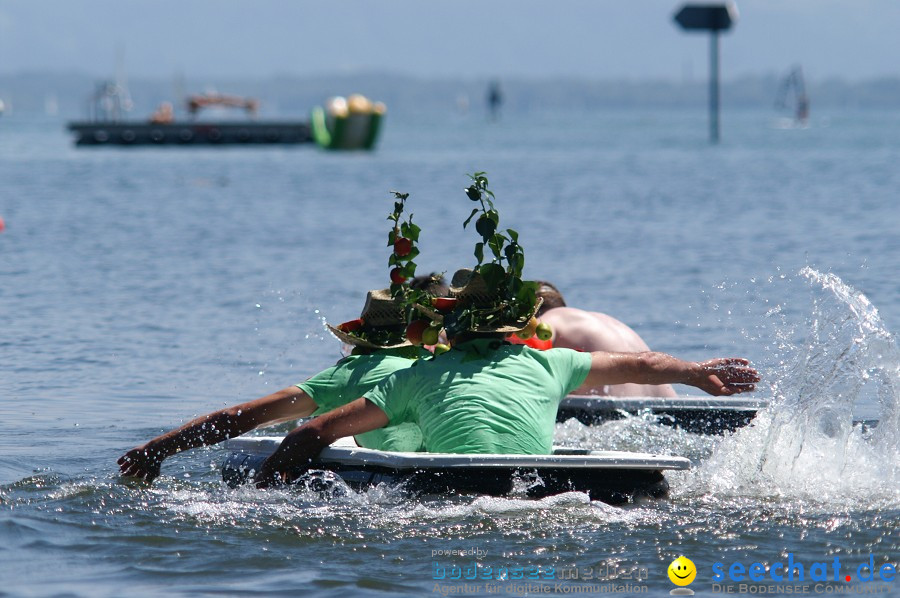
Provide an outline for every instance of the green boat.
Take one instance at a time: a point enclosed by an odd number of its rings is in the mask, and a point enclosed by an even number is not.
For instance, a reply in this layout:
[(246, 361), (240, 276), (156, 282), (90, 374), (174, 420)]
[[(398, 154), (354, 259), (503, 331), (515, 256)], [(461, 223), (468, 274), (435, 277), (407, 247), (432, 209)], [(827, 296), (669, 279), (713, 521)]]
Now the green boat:
[(344, 98), (339, 96), (329, 99), (324, 106), (317, 106), (312, 111), (310, 124), (314, 141), (323, 148), (333, 150), (371, 150), (375, 146), (386, 110), (385, 105), (380, 102), (373, 102), (364, 96), (357, 94)]

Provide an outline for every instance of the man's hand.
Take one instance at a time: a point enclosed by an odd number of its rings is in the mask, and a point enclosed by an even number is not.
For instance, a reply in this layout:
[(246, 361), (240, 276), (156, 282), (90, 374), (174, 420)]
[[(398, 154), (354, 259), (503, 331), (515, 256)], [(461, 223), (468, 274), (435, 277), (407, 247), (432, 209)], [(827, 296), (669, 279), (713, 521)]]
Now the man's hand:
[(253, 481), (258, 489), (291, 482), (300, 474), (299, 469), (304, 461), (309, 462), (311, 458), (310, 454), (314, 455), (322, 449), (313, 441), (312, 446), (308, 446), (313, 439), (311, 435), (298, 428), (290, 434), (286, 436), (277, 450), (265, 460), (256, 474)]
[(254, 481), (258, 488), (264, 488), (278, 482), (292, 482), (316, 458), (323, 449), (339, 438), (359, 434), (388, 425), (388, 418), (383, 411), (365, 398), (361, 398), (342, 407), (315, 418), (297, 428), (287, 435), (279, 447), (263, 464)]
[(264, 489), (280, 485), (286, 481), (285, 476), (277, 472), (275, 472), (273, 468), (269, 467), (264, 463), (259, 472), (257, 472), (252, 481), (258, 489)]
[(749, 361), (742, 358), (719, 358), (697, 363), (697, 370), (689, 383), (714, 396), (728, 396), (755, 390), (755, 383), (759, 381), (760, 377), (757, 371), (749, 365)]
[(306, 393), (297, 387), (289, 387), (259, 399), (216, 411), (196, 418), (185, 424), (127, 452), (117, 462), (123, 475), (136, 477), (151, 481), (159, 476), (161, 464), (167, 457), (186, 450), (218, 443), (245, 433), (257, 427), (307, 416), (315, 410), (316, 405)]
[(158, 475), (159, 477), (161, 464), (164, 459), (159, 452), (151, 448), (147, 445), (143, 445), (132, 449), (117, 460), (122, 475), (141, 478), (151, 483)]

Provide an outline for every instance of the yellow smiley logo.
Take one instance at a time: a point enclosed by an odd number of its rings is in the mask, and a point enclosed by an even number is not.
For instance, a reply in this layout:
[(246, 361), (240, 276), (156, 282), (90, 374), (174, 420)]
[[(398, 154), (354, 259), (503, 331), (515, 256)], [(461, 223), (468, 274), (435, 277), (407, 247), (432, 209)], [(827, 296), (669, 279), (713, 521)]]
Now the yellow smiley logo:
[(668, 575), (673, 584), (680, 586), (686, 586), (692, 583), (696, 576), (697, 571), (693, 562), (684, 556), (680, 556), (668, 566)]

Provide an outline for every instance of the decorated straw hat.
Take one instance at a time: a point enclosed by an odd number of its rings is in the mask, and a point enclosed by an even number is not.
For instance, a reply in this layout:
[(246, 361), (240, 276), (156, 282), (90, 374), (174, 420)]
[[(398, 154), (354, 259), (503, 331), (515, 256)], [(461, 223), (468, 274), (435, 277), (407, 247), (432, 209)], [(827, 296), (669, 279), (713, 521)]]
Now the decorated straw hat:
[(395, 348), (411, 345), (404, 335), (406, 320), (402, 303), (392, 297), (390, 289), (368, 291), (364, 307), (358, 319), (342, 323), (336, 327), (326, 324), (331, 333), (343, 342), (350, 345), (373, 349), (386, 348)]
[(471, 331), (482, 332), (495, 332), (514, 333), (524, 329), (540, 307), (542, 299), (538, 298), (528, 309), (515, 313), (512, 299), (505, 296), (500, 288), (491, 290), (481, 274), (471, 269), (459, 269), (451, 278), (450, 295), (458, 300), (458, 311), (466, 311), (479, 314), (466, 329)]

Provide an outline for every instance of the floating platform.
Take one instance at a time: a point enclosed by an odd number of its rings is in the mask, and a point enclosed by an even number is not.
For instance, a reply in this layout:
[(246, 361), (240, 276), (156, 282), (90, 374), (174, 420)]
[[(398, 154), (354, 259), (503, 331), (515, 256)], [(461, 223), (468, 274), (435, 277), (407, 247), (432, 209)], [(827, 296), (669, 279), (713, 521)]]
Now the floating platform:
[(291, 121), (226, 121), (212, 122), (190, 121), (156, 124), (145, 122), (125, 122), (81, 121), (69, 123), (67, 128), (76, 134), (75, 145), (84, 146), (111, 145), (124, 146), (161, 145), (216, 145), (297, 144), (314, 142), (309, 122)]
[[(521, 487), (528, 498), (538, 498), (570, 491), (586, 492), (591, 499), (613, 504), (622, 504), (641, 498), (666, 498), (669, 487), (662, 471), (689, 469), (690, 463), (687, 458), (615, 451), (596, 451), (556, 447), (552, 455), (485, 455), (389, 452), (361, 448), (354, 445), (351, 438), (324, 449), (308, 470), (333, 472), (353, 488), (365, 488), (382, 483), (401, 484), (410, 494), (481, 494), (504, 497)], [(232, 487), (246, 483), (281, 443), (282, 437), (245, 437), (229, 440), (225, 447), (231, 451), (222, 466), (222, 479)]]
[(749, 424), (759, 411), (769, 406), (767, 400), (749, 398), (683, 397), (673, 398), (577, 396), (571, 395), (561, 402), (557, 414), (557, 423), (575, 418), (585, 425), (592, 425), (620, 419), (630, 415), (649, 413), (657, 416), (660, 423), (684, 429), (689, 432), (705, 434), (720, 434), (732, 431)]

